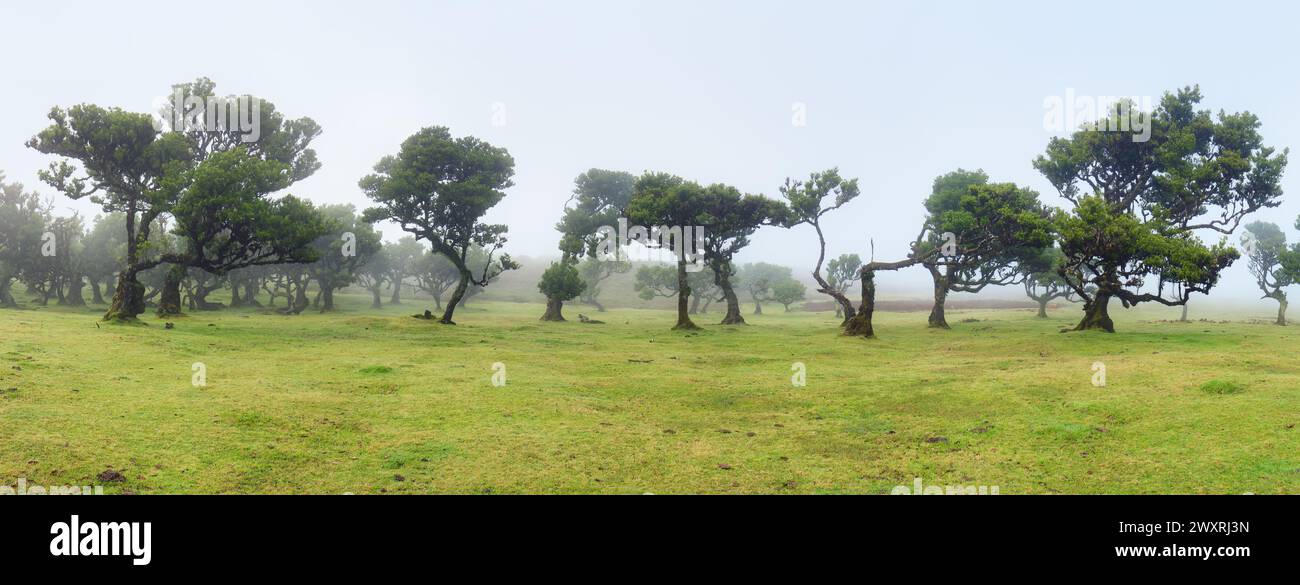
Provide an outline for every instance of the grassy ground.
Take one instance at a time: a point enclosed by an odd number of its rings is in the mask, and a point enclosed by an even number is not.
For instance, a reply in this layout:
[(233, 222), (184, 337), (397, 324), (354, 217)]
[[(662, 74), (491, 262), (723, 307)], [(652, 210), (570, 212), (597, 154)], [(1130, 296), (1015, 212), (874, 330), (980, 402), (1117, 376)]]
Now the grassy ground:
[[(837, 337), (830, 314), (776, 313), (751, 318), (749, 327), (709, 326), (698, 334), (673, 334), (669, 312), (622, 310), (598, 315), (607, 325), (579, 325), (576, 306), (566, 309), (572, 323), (540, 323), (541, 305), (485, 303), (459, 314), (456, 328), (409, 318), (423, 303), (370, 311), (363, 296), (344, 296), (340, 313), (289, 316), (225, 310), (179, 318), (171, 331), (150, 316), (147, 326), (97, 325), (98, 310), (0, 310), (0, 484), (86, 485), (110, 467), (127, 479), (106, 484), (107, 493), (886, 493), (919, 477), (928, 486), (997, 486), (1002, 494), (1083, 493), (1300, 493), (1300, 328), (1238, 322), (1165, 323), (1166, 313), (1113, 310), (1121, 333), (1057, 333), (1079, 315), (1071, 306), (1042, 321), (1028, 311), (953, 312), (951, 332), (926, 329), (923, 313), (880, 313), (877, 341)], [(806, 364), (806, 387), (792, 385), (792, 364)], [(206, 387), (191, 385), (195, 362), (206, 365)], [(492, 385), (493, 363), (505, 365), (506, 386)], [(1093, 386), (1095, 362), (1106, 365), (1106, 386)]]

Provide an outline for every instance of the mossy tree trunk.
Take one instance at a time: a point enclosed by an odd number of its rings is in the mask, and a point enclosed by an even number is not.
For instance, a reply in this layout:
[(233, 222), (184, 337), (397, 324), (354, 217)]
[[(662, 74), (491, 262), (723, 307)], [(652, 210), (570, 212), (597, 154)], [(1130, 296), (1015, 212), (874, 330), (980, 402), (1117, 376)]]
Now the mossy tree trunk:
[(562, 314), (563, 301), (555, 298), (548, 298), (545, 312), (540, 321), (563, 322), (565, 319)]
[(1114, 333), (1114, 325), (1108, 313), (1108, 304), (1112, 296), (1111, 293), (1098, 290), (1093, 299), (1085, 304), (1085, 315), (1075, 329), (1076, 331), (1097, 330)]
[(861, 302), (857, 310), (844, 323), (843, 334), (849, 336), (874, 337), (874, 330), (872, 320), (874, 312), (875, 287), (873, 271), (863, 271), (861, 279)]
[(157, 310), (157, 316), (162, 317), (178, 316), (182, 314), (181, 284), (186, 274), (186, 267), (179, 265), (171, 265), (166, 272)]

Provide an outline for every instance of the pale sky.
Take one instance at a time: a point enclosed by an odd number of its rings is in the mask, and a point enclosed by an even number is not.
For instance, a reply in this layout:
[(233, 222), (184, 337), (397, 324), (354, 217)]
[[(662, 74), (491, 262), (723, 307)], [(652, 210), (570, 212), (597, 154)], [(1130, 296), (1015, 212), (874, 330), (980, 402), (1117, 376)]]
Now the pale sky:
[[(589, 168), (666, 171), (703, 182), (723, 182), (776, 198), (783, 179), (834, 166), (861, 180), (863, 196), (826, 221), (831, 253), (868, 253), (868, 238), (875, 239), (878, 260), (902, 258), (923, 217), (921, 202), (935, 176), (959, 167), (985, 169), (993, 179), (1035, 187), (1050, 204), (1064, 205), (1031, 164), (1054, 133), (1044, 128), (1044, 100), (1056, 96), (1148, 96), (1199, 83), (1208, 109), (1249, 110), (1260, 116), (1265, 143), (1280, 148), (1300, 144), (1300, 79), (1290, 69), (1300, 50), (1296, 8), (1280, 2), (1092, 2), (1081, 4), (1031, 2), (593, 1), (263, 2), (25, 2), (0, 5), (4, 47), (0, 54), (0, 170), (33, 190), (53, 194), (35, 175), (52, 160), (22, 145), (45, 125), (48, 108), (86, 102), (144, 112), (175, 83), (209, 76), (222, 94), (254, 94), (269, 100), (290, 117), (310, 116), (325, 130), (314, 144), (324, 168), (290, 191), (320, 203), (368, 205), (356, 181), (422, 126), (442, 125), (507, 148), (516, 159), (516, 185), (487, 219), (510, 225), (511, 253), (553, 255), (559, 236), (553, 229), (576, 175)], [(816, 259), (816, 240), (810, 228), (762, 230), (738, 260), (775, 262), (806, 271)], [(1284, 205), (1255, 216), (1283, 225), (1293, 242), (1300, 201), (1300, 160), (1286, 174)], [(1226, 275), (1220, 290), (1224, 296), (1258, 297), (1241, 260)], [(881, 278), (882, 288), (927, 290), (927, 274), (917, 270)], [(94, 216), (94, 205), (58, 198), (58, 208)], [(796, 103), (806, 107), (806, 127), (791, 123)], [(505, 125), (494, 125), (494, 114), (504, 111)]]

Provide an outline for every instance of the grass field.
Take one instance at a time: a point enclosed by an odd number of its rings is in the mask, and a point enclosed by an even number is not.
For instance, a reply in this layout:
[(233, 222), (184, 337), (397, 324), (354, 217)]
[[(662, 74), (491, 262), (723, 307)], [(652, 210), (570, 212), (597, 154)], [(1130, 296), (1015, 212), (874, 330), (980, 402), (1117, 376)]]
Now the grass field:
[[(924, 313), (879, 313), (876, 341), (837, 337), (831, 314), (773, 312), (734, 329), (711, 325), (698, 334), (671, 333), (671, 312), (617, 309), (600, 315), (607, 325), (579, 325), (576, 306), (565, 308), (571, 323), (538, 323), (542, 305), (485, 302), (457, 314), (459, 327), (442, 326), (408, 317), (425, 306), (415, 302), (371, 312), (363, 296), (343, 296), (340, 313), (289, 316), (224, 310), (178, 318), (170, 331), (151, 316), (146, 327), (97, 324), (99, 309), (0, 310), (0, 484), (90, 485), (108, 468), (121, 472), (126, 480), (104, 484), (106, 493), (886, 493), (919, 477), (928, 486), (997, 486), (1001, 494), (1106, 493), (1300, 493), (1300, 328), (1241, 322), (1166, 323), (1167, 313), (1114, 310), (1120, 334), (1057, 332), (1078, 318), (1077, 307), (1058, 309), (1051, 320), (1034, 319), (1032, 311), (953, 311), (951, 332), (926, 329)], [(806, 364), (806, 387), (792, 385), (792, 363)], [(191, 384), (195, 362), (206, 366), (206, 387)], [(1093, 386), (1093, 363), (1106, 365), (1106, 386)], [(496, 362), (505, 365), (506, 386), (491, 384)]]

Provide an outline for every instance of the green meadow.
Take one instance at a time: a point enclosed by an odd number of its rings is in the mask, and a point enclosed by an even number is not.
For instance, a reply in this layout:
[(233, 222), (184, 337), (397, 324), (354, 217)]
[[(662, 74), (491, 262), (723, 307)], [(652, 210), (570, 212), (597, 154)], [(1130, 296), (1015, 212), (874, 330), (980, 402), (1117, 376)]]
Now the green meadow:
[[(163, 322), (149, 315), (137, 326), (99, 323), (101, 308), (0, 310), (0, 484), (103, 485), (106, 493), (313, 493), (888, 494), (896, 486), (996, 486), (1001, 494), (1300, 493), (1300, 327), (1279, 327), (1235, 314), (1215, 321), (1168, 322), (1176, 313), (1114, 310), (1119, 334), (1058, 332), (1078, 320), (1078, 307), (1060, 307), (1045, 321), (1027, 310), (950, 311), (951, 331), (927, 329), (924, 313), (879, 313), (876, 340), (840, 337), (832, 314), (771, 311), (735, 328), (708, 324), (699, 333), (672, 333), (673, 312), (625, 309), (593, 314), (585, 307), (566, 307), (567, 323), (541, 323), (542, 304), (481, 302), (457, 313), (459, 326), (445, 326), (409, 317), (425, 308), (419, 301), (372, 311), (364, 295), (341, 295), (339, 312), (288, 317), (261, 311), (198, 312)], [(603, 325), (576, 322), (579, 311), (606, 321)], [(122, 474), (119, 481), (98, 480), (108, 469)], [(1105, 385), (1098, 385), (1094, 364), (1104, 365)], [(798, 364), (803, 364), (807, 384), (797, 385)], [(194, 385), (198, 363), (206, 384)], [(698, 316), (703, 326), (721, 315)]]

